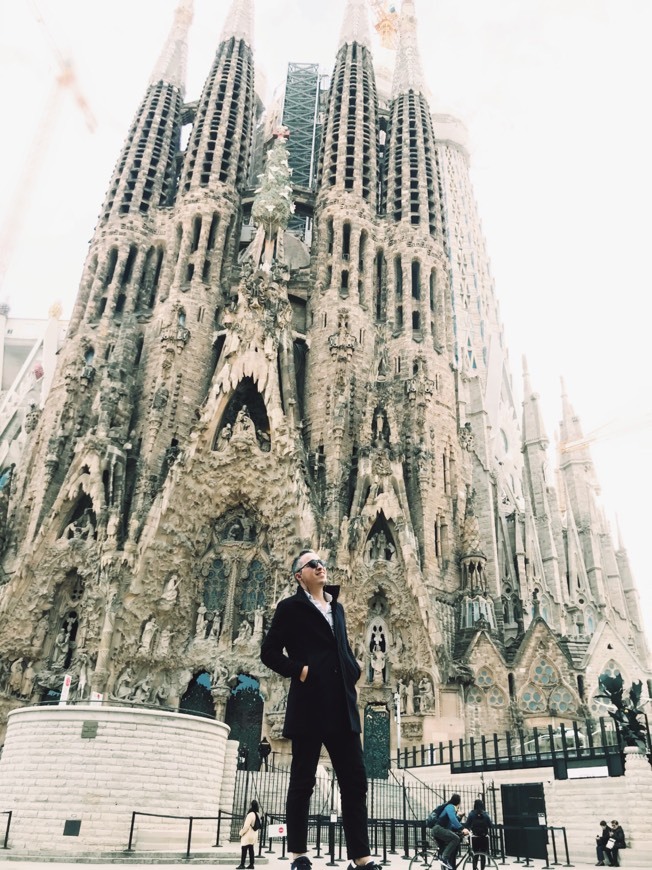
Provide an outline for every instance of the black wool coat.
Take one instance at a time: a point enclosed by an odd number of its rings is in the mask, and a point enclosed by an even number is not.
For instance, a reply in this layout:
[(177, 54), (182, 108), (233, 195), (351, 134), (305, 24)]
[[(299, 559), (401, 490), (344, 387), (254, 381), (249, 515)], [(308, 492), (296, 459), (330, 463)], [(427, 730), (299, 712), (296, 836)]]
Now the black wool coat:
[[(361, 733), (355, 685), (362, 673), (348, 642), (343, 606), (338, 602), (339, 586), (326, 586), (324, 590), (332, 595), (333, 628), (310, 600), (302, 588), (298, 586), (296, 593), (278, 604), (269, 629), (261, 645), (261, 660), (269, 668), (284, 677), (291, 679), (283, 732), (283, 736), (289, 738), (310, 734), (317, 735), (344, 730)], [(304, 683), (299, 678), (304, 665), (308, 665), (308, 674)]]

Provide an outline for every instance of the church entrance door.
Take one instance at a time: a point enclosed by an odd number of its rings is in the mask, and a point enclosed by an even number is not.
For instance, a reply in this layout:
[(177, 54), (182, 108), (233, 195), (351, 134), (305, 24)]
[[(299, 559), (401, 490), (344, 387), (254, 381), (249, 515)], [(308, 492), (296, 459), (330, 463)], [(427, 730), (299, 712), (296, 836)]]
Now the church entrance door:
[(390, 764), (390, 715), (386, 705), (368, 705), (365, 711), (364, 722), (364, 758), (368, 778), (388, 779)]

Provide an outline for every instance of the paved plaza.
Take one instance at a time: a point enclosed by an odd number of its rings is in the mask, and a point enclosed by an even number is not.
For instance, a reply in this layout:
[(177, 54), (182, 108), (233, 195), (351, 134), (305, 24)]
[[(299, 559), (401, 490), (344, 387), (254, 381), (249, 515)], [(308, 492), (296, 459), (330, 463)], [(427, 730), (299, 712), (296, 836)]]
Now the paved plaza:
[[(104, 867), (110, 868), (118, 864), (127, 864), (135, 870), (149, 870), (156, 865), (182, 864), (186, 865), (199, 864), (203, 866), (236, 867), (239, 862), (240, 852), (238, 844), (232, 843), (187, 859), (180, 852), (160, 853), (134, 853), (132, 858), (119, 853), (108, 859), (105, 854), (96, 858), (84, 856), (69, 859), (53, 858), (47, 856), (23, 858), (9, 851), (0, 850), (0, 861), (19, 862), (23, 870), (38, 870), (44, 864), (48, 864), (54, 870), (79, 870), (80, 865), (88, 864), (99, 870)], [(271, 870), (289, 870), (290, 864), (287, 858), (282, 858), (279, 846), (274, 853), (263, 853), (260, 857), (256, 856), (256, 864)], [(543, 860), (535, 859), (528, 864), (508, 858), (504, 864), (498, 863), (498, 866), (512, 869), (529, 867), (541, 870), (547, 866)], [(626, 851), (622, 856), (621, 866), (627, 870), (650, 870), (652, 863), (632, 863)], [(404, 870), (410, 863), (400, 855), (388, 856), (388, 867), (392, 870)], [(586, 870), (595, 866), (595, 861), (590, 863), (574, 861), (571, 855), (571, 864), (560, 863), (547, 865), (552, 868), (574, 867), (578, 870)], [(312, 856), (313, 870), (326, 870), (331, 866), (328, 856), (319, 858)], [(341, 870), (346, 870), (348, 863), (345, 859), (334, 864)], [(469, 862), (464, 869), (472, 867)]]

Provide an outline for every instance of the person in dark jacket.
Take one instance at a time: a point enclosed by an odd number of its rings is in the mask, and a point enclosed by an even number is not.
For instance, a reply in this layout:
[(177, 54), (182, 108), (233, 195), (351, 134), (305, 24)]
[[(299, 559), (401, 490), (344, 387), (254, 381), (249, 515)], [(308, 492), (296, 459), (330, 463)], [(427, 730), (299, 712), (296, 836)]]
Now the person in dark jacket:
[(605, 852), (605, 848), (608, 841), (611, 836), (611, 830), (606, 821), (601, 819), (600, 823), (601, 831), (599, 835), (596, 835), (596, 847), (597, 861), (596, 866), (604, 866)]
[(304, 549), (293, 562), (292, 572), (298, 584), (295, 594), (279, 602), (261, 648), (261, 660), (270, 669), (291, 680), (282, 735), (292, 741), (292, 763), (286, 804), (287, 846), (293, 857), (292, 870), (310, 870), (311, 864), (307, 854), (308, 812), (322, 746), (326, 747), (336, 774), (341, 796), (342, 820), (351, 870), (355, 870), (354, 865), (367, 865), (369, 870), (379, 867), (371, 860), (367, 826), (367, 780), (360, 739), (361, 729), (355, 684), (362, 673), (347, 639), (344, 610), (338, 600), (339, 586), (327, 586), (327, 568), (316, 552)]
[(466, 826), (470, 833), (470, 846), (473, 857), (473, 869), (477, 870), (478, 866), (484, 870), (486, 863), (486, 857), (490, 854), (489, 831), (492, 825), (492, 821), (485, 809), (482, 799), (475, 799), (473, 810), (468, 815), (466, 821)]
[[(610, 862), (611, 866), (619, 866), (618, 850), (626, 848), (624, 831), (617, 820), (612, 820), (611, 827), (610, 837), (605, 847), (605, 853)], [(613, 845), (609, 845), (613, 839)]]

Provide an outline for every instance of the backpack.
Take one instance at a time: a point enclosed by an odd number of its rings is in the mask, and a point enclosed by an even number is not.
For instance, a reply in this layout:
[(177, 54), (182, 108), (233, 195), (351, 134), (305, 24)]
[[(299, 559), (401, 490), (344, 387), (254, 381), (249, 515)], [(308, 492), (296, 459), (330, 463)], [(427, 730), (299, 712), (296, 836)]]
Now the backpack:
[(262, 825), (261, 826), (261, 821), (259, 816), (256, 812), (255, 815), (255, 819), (252, 828), (253, 831), (257, 831), (261, 829)]
[(447, 804), (448, 803), (443, 803), (431, 811), (427, 817), (425, 823), (427, 828), (431, 828), (438, 824), (440, 815), (443, 811)]
[(489, 824), (486, 815), (483, 813), (478, 813), (473, 819), (471, 825), (471, 833), (476, 837), (486, 837), (489, 832)]

